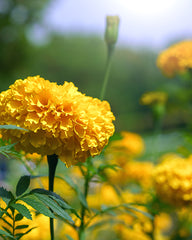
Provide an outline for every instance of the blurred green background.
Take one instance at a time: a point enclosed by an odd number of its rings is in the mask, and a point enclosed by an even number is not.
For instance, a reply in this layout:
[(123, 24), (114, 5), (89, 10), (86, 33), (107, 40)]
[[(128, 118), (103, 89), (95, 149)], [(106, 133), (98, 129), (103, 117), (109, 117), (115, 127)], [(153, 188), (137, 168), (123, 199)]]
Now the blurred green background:
[[(107, 55), (106, 45), (104, 41), (104, 36), (73, 34), (64, 35), (53, 32), (50, 33), (47, 40), (42, 44), (38, 43), (34, 44), (30, 39), (30, 30), (36, 25), (41, 23), (42, 11), (50, 1), (46, 0), (35, 0), (31, 1), (17, 0), (9, 0), (3, 1), (4, 5), (0, 4), (0, 91), (6, 90), (16, 79), (23, 79), (29, 76), (39, 75), (51, 81), (55, 81), (61, 84), (65, 81), (72, 81), (78, 87), (80, 91), (94, 97), (99, 97), (102, 85), (104, 74)], [(144, 92), (158, 90), (164, 90), (169, 92), (173, 95), (173, 99), (170, 104), (168, 112), (164, 121), (164, 128), (168, 129), (182, 126), (186, 124), (186, 118), (178, 104), (174, 102), (174, 97), (182, 87), (181, 82), (177, 79), (166, 79), (156, 66), (156, 60), (159, 53), (153, 50), (140, 48), (134, 49), (117, 44), (113, 59), (109, 82), (105, 99), (109, 101), (112, 109), (116, 117), (116, 131), (120, 131), (124, 130), (140, 132), (149, 131), (153, 128), (152, 116), (149, 108), (140, 104), (139, 99)]]

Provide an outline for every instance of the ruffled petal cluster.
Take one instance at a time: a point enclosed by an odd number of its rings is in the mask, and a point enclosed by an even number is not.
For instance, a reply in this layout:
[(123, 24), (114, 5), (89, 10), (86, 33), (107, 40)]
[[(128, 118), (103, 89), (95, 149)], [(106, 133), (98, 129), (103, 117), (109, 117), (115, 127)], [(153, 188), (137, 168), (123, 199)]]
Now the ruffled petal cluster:
[(169, 203), (180, 206), (184, 205), (184, 206), (192, 203), (192, 158), (185, 159), (177, 156), (172, 155), (172, 158), (169, 156), (167, 160), (165, 160), (161, 163), (155, 168), (153, 176), (154, 180), (154, 185), (157, 193), (161, 198), (163, 200)]
[(22, 80), (18, 79), (7, 91), (0, 93), (0, 125), (11, 124), (27, 129), (29, 131), (7, 130), (2, 130), (3, 139), (10, 139), (13, 143), (18, 142), (16, 146), (17, 150), (23, 150), (29, 153), (37, 152), (38, 154), (47, 155), (57, 154), (62, 161), (68, 166), (85, 161), (87, 157), (98, 155), (102, 150), (104, 146), (108, 143), (109, 137), (113, 135), (114, 131), (113, 121), (115, 118), (107, 101), (101, 101), (98, 99), (83, 95), (72, 82), (66, 82), (62, 85), (58, 85), (54, 83), (37, 76)]
[(171, 77), (179, 73), (183, 73), (189, 69), (192, 68), (192, 41), (190, 40), (186, 41), (183, 41), (173, 45), (169, 48), (162, 52), (159, 56), (157, 60), (157, 65), (162, 71), (166, 76)]

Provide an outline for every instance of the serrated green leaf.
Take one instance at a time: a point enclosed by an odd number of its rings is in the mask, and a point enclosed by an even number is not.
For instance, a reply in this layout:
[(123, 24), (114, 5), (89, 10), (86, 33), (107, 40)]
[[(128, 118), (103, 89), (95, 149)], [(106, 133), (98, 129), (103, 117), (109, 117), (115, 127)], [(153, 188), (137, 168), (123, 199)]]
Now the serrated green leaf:
[(54, 214), (47, 208), (43, 202), (39, 200), (36, 196), (32, 195), (28, 195), (20, 199), (21, 200), (23, 201), (32, 207), (36, 210), (44, 215), (49, 217), (51, 218), (55, 218)]
[(57, 201), (59, 205), (60, 205), (64, 208), (69, 209), (73, 209), (70, 205), (66, 203), (64, 199), (59, 195), (55, 193), (54, 192), (39, 188), (37, 188), (32, 190), (31, 190), (29, 194), (31, 194), (35, 193), (47, 195), (52, 198), (56, 201)]
[(5, 231), (1, 229), (0, 230), (0, 235), (2, 235), (12, 238), (10, 239), (15, 239), (12, 235)]
[(29, 227), (29, 225), (18, 225), (18, 227), (17, 225), (15, 229), (24, 229)]
[(23, 194), (28, 188), (30, 184), (30, 176), (26, 175), (24, 176), (22, 176), (19, 180), (16, 187), (16, 196), (19, 196)]
[(15, 125), (0, 125), (0, 129), (11, 130), (17, 130), (28, 131), (30, 131), (24, 128), (19, 127)]
[(12, 193), (10, 192), (12, 191), (7, 191), (5, 188), (1, 187), (0, 188), (0, 197), (4, 199), (3, 200), (5, 199), (7, 199), (7, 200), (6, 200), (5, 201), (7, 205), (7, 201), (8, 199), (9, 200), (8, 202), (13, 199), (14, 199), (14, 197)]
[(19, 213), (15, 216), (15, 221), (19, 221), (23, 219), (23, 215)]
[(50, 197), (56, 201), (62, 208), (70, 210), (75, 210), (73, 208), (62, 199), (60, 199), (52, 195)]
[(35, 196), (45, 204), (56, 214), (64, 219), (69, 221), (72, 222), (73, 222), (73, 221), (70, 215), (63, 209), (52, 199), (49, 196), (41, 194), (35, 193), (34, 194)]
[(9, 205), (18, 211), (18, 212), (28, 219), (32, 220), (32, 217), (30, 212), (28, 208), (25, 206), (19, 203), (12, 203)]
[(37, 188), (32, 190), (28, 193), (30, 194), (37, 193), (46, 195), (51, 196), (53, 196), (61, 200), (63, 200), (62, 197), (55, 193), (51, 191), (41, 188)]

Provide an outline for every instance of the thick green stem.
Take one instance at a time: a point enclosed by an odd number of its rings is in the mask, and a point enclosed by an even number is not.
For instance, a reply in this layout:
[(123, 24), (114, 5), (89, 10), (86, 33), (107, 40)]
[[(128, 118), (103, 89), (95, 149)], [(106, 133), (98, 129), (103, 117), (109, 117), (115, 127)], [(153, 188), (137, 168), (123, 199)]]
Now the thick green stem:
[(108, 82), (110, 70), (112, 61), (112, 57), (115, 47), (114, 43), (113, 45), (111, 45), (109, 43), (108, 48), (108, 52), (107, 63), (106, 65), (104, 79), (103, 84), (100, 97), (100, 100), (103, 100), (105, 95)]
[[(54, 180), (56, 168), (58, 161), (58, 156), (55, 154), (51, 155), (49, 155), (47, 156), (49, 171), (49, 190), (52, 191), (54, 190)], [(54, 223), (53, 218), (50, 218), (50, 230), (51, 240), (54, 240)]]

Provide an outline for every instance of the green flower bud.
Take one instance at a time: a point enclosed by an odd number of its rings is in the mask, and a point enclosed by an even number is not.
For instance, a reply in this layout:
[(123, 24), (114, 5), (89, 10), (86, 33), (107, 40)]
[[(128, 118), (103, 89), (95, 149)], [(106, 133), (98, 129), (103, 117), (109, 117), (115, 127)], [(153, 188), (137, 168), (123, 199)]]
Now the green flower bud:
[(118, 32), (119, 22), (120, 20), (118, 16), (107, 16), (106, 20), (107, 26), (106, 24), (105, 39), (106, 43), (112, 45), (110, 44), (114, 45), (117, 41), (118, 36)]

